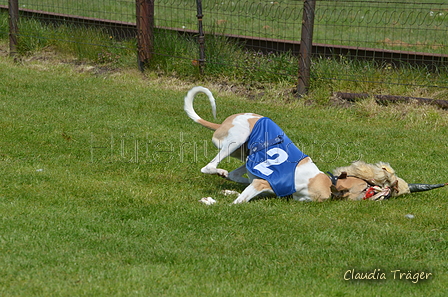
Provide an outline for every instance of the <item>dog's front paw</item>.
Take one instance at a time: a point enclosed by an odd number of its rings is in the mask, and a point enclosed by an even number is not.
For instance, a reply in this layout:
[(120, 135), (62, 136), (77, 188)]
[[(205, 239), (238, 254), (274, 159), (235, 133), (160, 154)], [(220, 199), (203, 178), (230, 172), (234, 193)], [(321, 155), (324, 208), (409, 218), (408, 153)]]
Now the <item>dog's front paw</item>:
[(244, 199), (240, 199), (240, 197), (238, 197), (238, 198), (234, 200), (232, 204), (239, 204), (245, 202), (245, 200)]

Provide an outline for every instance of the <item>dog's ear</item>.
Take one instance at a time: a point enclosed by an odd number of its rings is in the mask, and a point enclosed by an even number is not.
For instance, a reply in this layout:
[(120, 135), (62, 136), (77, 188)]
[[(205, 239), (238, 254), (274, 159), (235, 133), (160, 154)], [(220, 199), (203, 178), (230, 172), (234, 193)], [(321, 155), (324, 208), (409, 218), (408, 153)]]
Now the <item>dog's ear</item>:
[(346, 179), (347, 177), (347, 172), (343, 172), (339, 175), (338, 179)]
[(391, 189), (392, 187), (392, 192), (394, 192), (398, 194), (399, 194), (398, 180), (396, 180), (393, 184), (392, 182)]

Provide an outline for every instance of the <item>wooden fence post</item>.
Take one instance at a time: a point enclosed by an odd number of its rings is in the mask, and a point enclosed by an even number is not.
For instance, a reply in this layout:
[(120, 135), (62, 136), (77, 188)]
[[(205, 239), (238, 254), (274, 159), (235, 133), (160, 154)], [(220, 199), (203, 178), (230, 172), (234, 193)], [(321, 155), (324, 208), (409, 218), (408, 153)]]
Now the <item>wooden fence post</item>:
[(300, 47), (299, 60), (299, 69), (298, 92), (298, 96), (300, 97), (306, 94), (309, 88), (310, 80), (310, 71), (311, 63), (312, 45), (314, 22), (314, 17), (316, 2), (316, 0), (304, 0), (302, 27)]
[(19, 5), (18, 0), (8, 0), (9, 20), (9, 40), (10, 56), (13, 57), (17, 54), (17, 49), (18, 39), (17, 37), (19, 32), (18, 28), (19, 10)]
[(203, 16), (202, 11), (202, 2), (201, 0), (197, 0), (197, 12), (198, 26), (198, 30), (199, 56), (198, 65), (200, 74), (203, 75), (205, 60), (205, 38), (203, 30), (202, 20)]
[(153, 50), (154, 30), (154, 0), (136, 0), (136, 16), (137, 36), (138, 58), (138, 65), (140, 70), (143, 71), (146, 66), (150, 61), (152, 57)]

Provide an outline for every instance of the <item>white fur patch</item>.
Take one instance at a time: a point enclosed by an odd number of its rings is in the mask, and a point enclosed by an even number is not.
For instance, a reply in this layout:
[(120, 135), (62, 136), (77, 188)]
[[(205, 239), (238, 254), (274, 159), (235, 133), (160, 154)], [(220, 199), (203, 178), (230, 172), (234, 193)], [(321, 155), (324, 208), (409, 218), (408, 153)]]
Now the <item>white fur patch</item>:
[(211, 197), (205, 197), (201, 199), (198, 201), (207, 205), (211, 205), (216, 203), (217, 201), (215, 200)]
[(233, 195), (240, 195), (240, 193), (236, 191), (230, 190), (223, 190), (222, 193), (223, 194), (226, 196)]
[(308, 162), (297, 167), (295, 173), (295, 181), (296, 191), (293, 195), (293, 199), (300, 201), (312, 201), (309, 195), (308, 186), (310, 178), (314, 177), (321, 172), (310, 158), (309, 162)]

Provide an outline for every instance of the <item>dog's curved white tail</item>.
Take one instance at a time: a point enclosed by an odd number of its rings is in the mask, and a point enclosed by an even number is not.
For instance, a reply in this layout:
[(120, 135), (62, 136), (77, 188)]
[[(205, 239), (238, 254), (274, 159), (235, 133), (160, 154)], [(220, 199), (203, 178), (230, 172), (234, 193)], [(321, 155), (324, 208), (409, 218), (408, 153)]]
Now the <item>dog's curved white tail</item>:
[(202, 93), (206, 94), (210, 102), (212, 109), (213, 116), (216, 118), (216, 105), (215, 100), (211, 92), (207, 88), (200, 86), (196, 86), (191, 89), (187, 94), (184, 100), (184, 109), (188, 116), (194, 121), (209, 129), (214, 130), (218, 129), (221, 125), (204, 120), (196, 113), (193, 107), (193, 102), (194, 98), (198, 93)]

